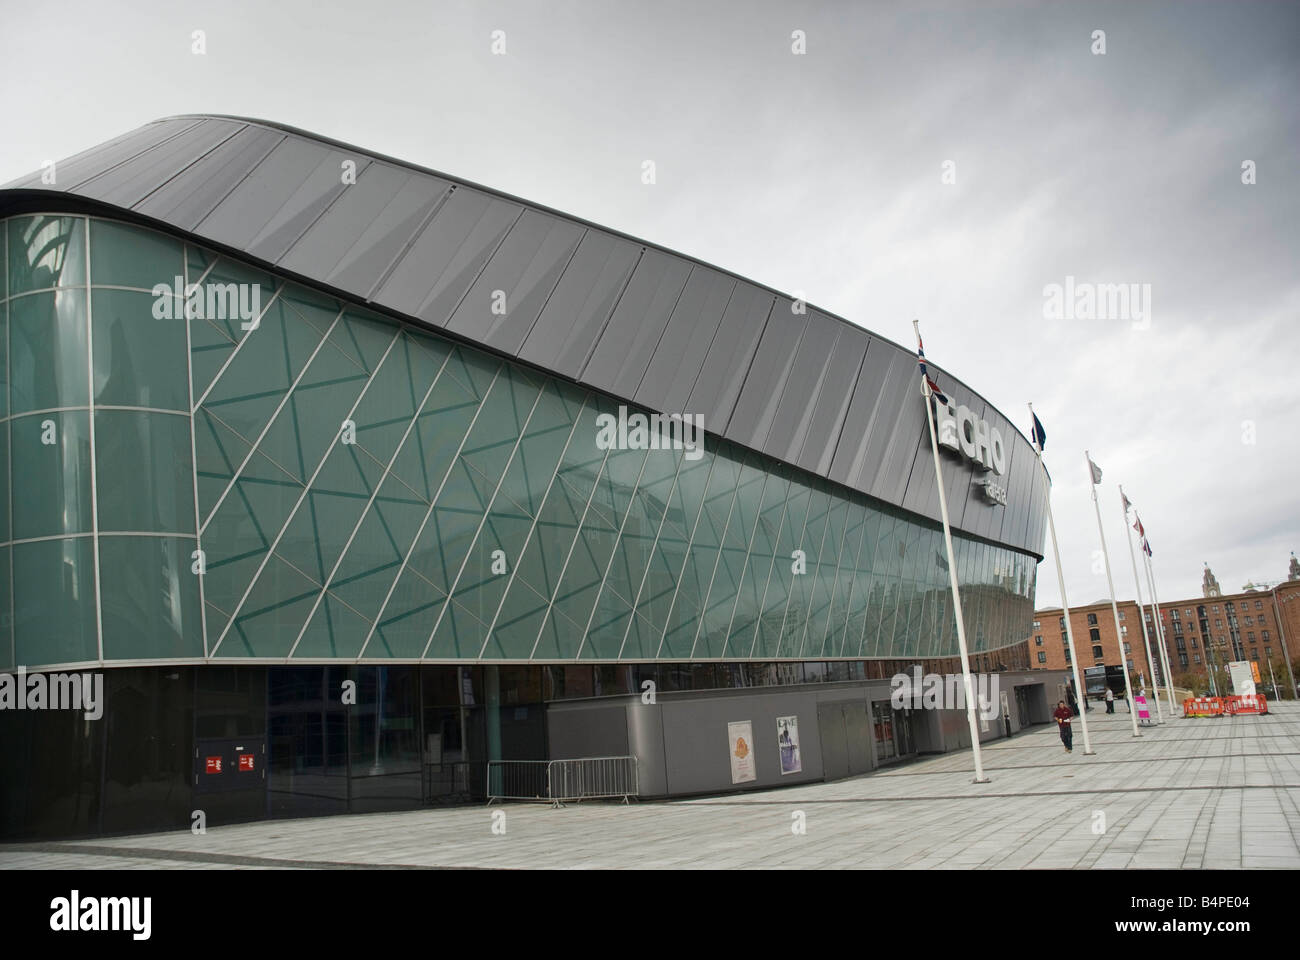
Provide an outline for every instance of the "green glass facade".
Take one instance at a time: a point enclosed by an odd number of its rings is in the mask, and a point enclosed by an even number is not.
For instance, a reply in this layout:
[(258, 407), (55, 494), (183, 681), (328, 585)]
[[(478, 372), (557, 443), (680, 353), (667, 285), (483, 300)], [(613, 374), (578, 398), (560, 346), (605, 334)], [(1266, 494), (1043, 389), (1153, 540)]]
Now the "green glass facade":
[[(957, 649), (942, 534), (937, 526), (763, 455), (709, 437), (696, 460), (679, 449), (601, 449), (596, 417), (619, 412), (619, 400), (328, 296), (162, 233), (97, 218), (37, 214), (3, 220), (4, 365), (0, 538), (0, 667), (163, 662), (645, 662), (819, 660), (954, 656)], [(959, 536), (955, 540), (971, 652), (1002, 648), (1029, 635), (1036, 561), (1032, 555)], [(256, 296), (261, 318), (190, 316), (170, 291), (183, 284)]]

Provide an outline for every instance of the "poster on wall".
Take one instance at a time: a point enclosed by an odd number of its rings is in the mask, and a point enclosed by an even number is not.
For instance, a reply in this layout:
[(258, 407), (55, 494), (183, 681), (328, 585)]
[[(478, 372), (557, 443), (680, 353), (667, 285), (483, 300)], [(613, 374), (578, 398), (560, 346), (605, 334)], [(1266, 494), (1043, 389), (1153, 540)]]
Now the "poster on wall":
[(780, 757), (781, 775), (801, 772), (802, 768), (797, 719), (797, 715), (777, 718), (778, 742)]
[(731, 778), (733, 784), (756, 780), (756, 772), (751, 721), (728, 722), (728, 734), (730, 753)]

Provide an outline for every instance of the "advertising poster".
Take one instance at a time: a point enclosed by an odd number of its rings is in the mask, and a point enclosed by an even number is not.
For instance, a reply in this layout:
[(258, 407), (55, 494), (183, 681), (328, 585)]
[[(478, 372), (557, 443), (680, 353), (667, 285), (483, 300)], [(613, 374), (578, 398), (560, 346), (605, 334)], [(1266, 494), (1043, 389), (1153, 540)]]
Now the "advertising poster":
[(751, 721), (728, 722), (728, 736), (730, 752), (731, 779), (733, 784), (756, 780), (756, 772)]
[(802, 769), (797, 720), (797, 716), (777, 718), (778, 742), (780, 757), (781, 774), (799, 773)]

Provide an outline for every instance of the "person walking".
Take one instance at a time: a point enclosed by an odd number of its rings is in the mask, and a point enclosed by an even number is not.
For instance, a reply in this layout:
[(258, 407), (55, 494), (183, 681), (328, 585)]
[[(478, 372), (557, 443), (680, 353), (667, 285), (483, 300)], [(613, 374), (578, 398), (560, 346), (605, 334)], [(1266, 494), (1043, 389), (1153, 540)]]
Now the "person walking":
[(1067, 753), (1072, 753), (1072, 725), (1073, 713), (1063, 700), (1058, 702), (1058, 706), (1053, 715), (1058, 724), (1061, 740)]
[(1106, 713), (1110, 714), (1114, 714), (1114, 692), (1108, 686), (1105, 693), (1106, 709)]

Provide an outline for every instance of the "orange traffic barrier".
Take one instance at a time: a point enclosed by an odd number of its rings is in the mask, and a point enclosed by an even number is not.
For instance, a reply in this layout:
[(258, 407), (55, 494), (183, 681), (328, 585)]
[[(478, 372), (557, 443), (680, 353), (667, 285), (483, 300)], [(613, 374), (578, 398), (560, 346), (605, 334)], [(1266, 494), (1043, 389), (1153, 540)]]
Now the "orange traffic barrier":
[(1261, 694), (1234, 696), (1223, 698), (1225, 710), (1228, 715), (1255, 714), (1264, 714), (1268, 713), (1266, 698)]
[(1215, 697), (1195, 697), (1184, 700), (1183, 708), (1185, 717), (1203, 717), (1224, 715), (1225, 707), (1223, 699)]

